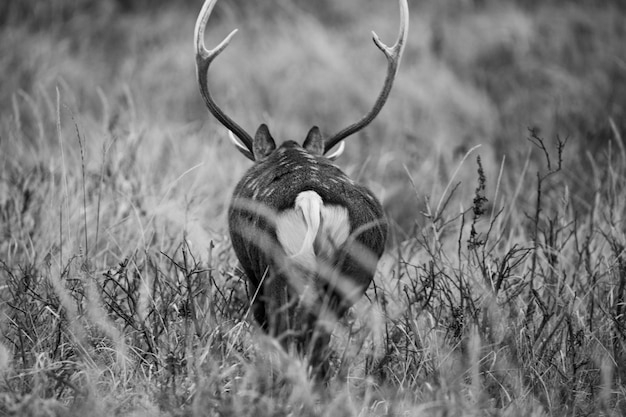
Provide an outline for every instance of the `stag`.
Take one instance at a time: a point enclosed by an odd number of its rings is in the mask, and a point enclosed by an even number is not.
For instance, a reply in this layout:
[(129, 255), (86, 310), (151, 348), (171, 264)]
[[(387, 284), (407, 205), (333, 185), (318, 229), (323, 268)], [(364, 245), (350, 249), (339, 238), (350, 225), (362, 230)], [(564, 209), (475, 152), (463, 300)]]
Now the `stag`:
[(239, 182), (234, 191), (228, 213), (229, 229), (233, 247), (247, 279), (253, 314), (256, 320), (266, 331), (280, 339), (285, 347), (295, 346), (299, 352), (308, 354), (312, 363), (320, 363), (330, 339), (329, 317), (341, 317), (364, 293), (372, 280), (386, 241), (387, 225), (380, 203), (370, 190), (356, 183), (332, 163), (343, 151), (345, 139), (364, 128), (375, 119), (389, 96), (408, 34), (408, 6), (406, 0), (399, 0), (401, 14), (399, 36), (394, 46), (388, 48), (373, 31), (374, 44), (384, 53), (388, 62), (386, 79), (373, 108), (359, 120), (326, 139), (317, 126), (311, 128), (302, 144), (289, 140), (277, 147), (266, 124), (261, 124), (253, 138), (216, 104), (209, 89), (208, 72), (210, 64), (230, 43), (237, 30), (233, 30), (217, 47), (209, 51), (204, 45), (204, 32), (216, 0), (206, 0), (196, 21), (195, 36), (197, 74), (201, 94), (211, 114), (229, 131), (229, 135), (238, 150), (254, 163)]

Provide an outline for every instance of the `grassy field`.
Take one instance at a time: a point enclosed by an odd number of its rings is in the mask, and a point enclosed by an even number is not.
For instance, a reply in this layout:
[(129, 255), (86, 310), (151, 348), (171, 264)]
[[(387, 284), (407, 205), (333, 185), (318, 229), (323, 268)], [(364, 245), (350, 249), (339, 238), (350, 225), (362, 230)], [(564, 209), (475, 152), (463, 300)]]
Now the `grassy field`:
[[(26, 1), (0, 4), (0, 398), (0, 415), (19, 416), (522, 416), (626, 416), (626, 10), (620, 1), (412, 1), (409, 43), (390, 100), (375, 122), (350, 140), (338, 164), (381, 198), (392, 226), (391, 239), (369, 293), (336, 328), (332, 343), (332, 375), (326, 384), (311, 379), (305, 362), (282, 351), (276, 341), (264, 335), (248, 315), (246, 287), (229, 242), (225, 213), (233, 187), (250, 164), (229, 144), (225, 131), (205, 109), (196, 84), (192, 33), (201, 1), (84, 0)], [(395, 1), (348, 0), (336, 1), (221, 1), (210, 21), (207, 42), (213, 46), (234, 27), (241, 29), (228, 49), (211, 67), (214, 98), (249, 131), (268, 122), (275, 138), (301, 140), (314, 123), (329, 135), (368, 111), (384, 78), (385, 60), (369, 39), (373, 29), (389, 44), (397, 33), (398, 11)]]

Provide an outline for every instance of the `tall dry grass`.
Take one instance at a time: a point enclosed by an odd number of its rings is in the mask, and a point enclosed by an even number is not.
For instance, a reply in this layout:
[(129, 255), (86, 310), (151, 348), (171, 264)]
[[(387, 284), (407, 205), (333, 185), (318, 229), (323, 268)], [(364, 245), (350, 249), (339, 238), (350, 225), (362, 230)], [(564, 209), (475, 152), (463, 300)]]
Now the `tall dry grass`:
[[(514, 2), (412, 4), (411, 38), (391, 100), (374, 125), (350, 141), (341, 166), (381, 196), (394, 227), (393, 239), (367, 296), (333, 334), (333, 377), (322, 387), (311, 379), (305, 363), (283, 351), (249, 319), (246, 290), (226, 236), (224, 213), (232, 187), (248, 164), (227, 143), (223, 129), (207, 116), (195, 84), (191, 39), (197, 5), (189, 2), (129, 12), (123, 2), (78, 3), (50, 2), (50, 9), (11, 7), (0, 29), (0, 148), (0, 281), (2, 309), (0, 351), (0, 412), (7, 415), (359, 415), (621, 415), (625, 413), (624, 303), (626, 287), (623, 112), (625, 83), (623, 13), (616, 3), (567, 2), (530, 6)], [(279, 139), (300, 139), (313, 123), (329, 133), (355, 120), (370, 105), (383, 78), (385, 62), (367, 38), (372, 28), (385, 40), (394, 37), (398, 10), (385, 2), (303, 3), (278, 1), (274, 4), (221, 3), (210, 26), (209, 44), (237, 26), (241, 32), (212, 68), (212, 87), (220, 103), (249, 130), (266, 121)]]

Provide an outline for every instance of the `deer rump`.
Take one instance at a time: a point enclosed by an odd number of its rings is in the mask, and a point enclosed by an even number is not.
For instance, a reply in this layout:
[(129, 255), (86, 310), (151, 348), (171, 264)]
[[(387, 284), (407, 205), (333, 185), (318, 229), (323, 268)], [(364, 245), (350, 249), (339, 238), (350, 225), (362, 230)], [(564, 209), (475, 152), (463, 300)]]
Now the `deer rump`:
[(367, 189), (355, 183), (325, 158), (317, 158), (306, 155), (302, 149), (287, 143), (265, 161), (253, 167), (236, 188), (229, 212), (229, 220), (233, 247), (248, 279), (253, 314), (262, 327), (280, 338), (283, 334), (309, 335), (324, 313), (339, 317), (362, 296), (374, 276), (377, 261), (383, 252), (387, 230), (380, 204)]

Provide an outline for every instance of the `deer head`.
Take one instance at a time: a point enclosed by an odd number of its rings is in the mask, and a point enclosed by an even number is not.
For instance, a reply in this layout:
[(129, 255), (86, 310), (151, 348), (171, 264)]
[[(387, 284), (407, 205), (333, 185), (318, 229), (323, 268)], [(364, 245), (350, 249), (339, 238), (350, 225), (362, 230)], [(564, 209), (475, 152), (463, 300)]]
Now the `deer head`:
[[(210, 112), (229, 130), (231, 139), (239, 151), (254, 163), (235, 188), (229, 211), (229, 228), (234, 249), (248, 280), (255, 319), (267, 330), (286, 341), (295, 341), (300, 349), (309, 348), (315, 357), (329, 340), (329, 332), (322, 329), (320, 318), (329, 312), (339, 317), (364, 293), (371, 281), (386, 242), (387, 226), (381, 204), (369, 190), (348, 178), (332, 161), (343, 152), (344, 139), (366, 127), (380, 112), (391, 90), (408, 33), (408, 6), (406, 0), (399, 0), (401, 15), (399, 36), (394, 46), (388, 47), (373, 33), (373, 41), (388, 59), (387, 75), (382, 89), (372, 109), (359, 120), (325, 139), (317, 126), (311, 128), (301, 145), (291, 140), (277, 146), (266, 125), (261, 124), (253, 138), (235, 122), (214, 102), (209, 89), (208, 72), (210, 64), (229, 44), (237, 30), (232, 31), (215, 49), (207, 50), (204, 44), (204, 30), (216, 0), (206, 0), (198, 17), (195, 32), (197, 74), (201, 93)], [(337, 150), (329, 152), (339, 144)]]

